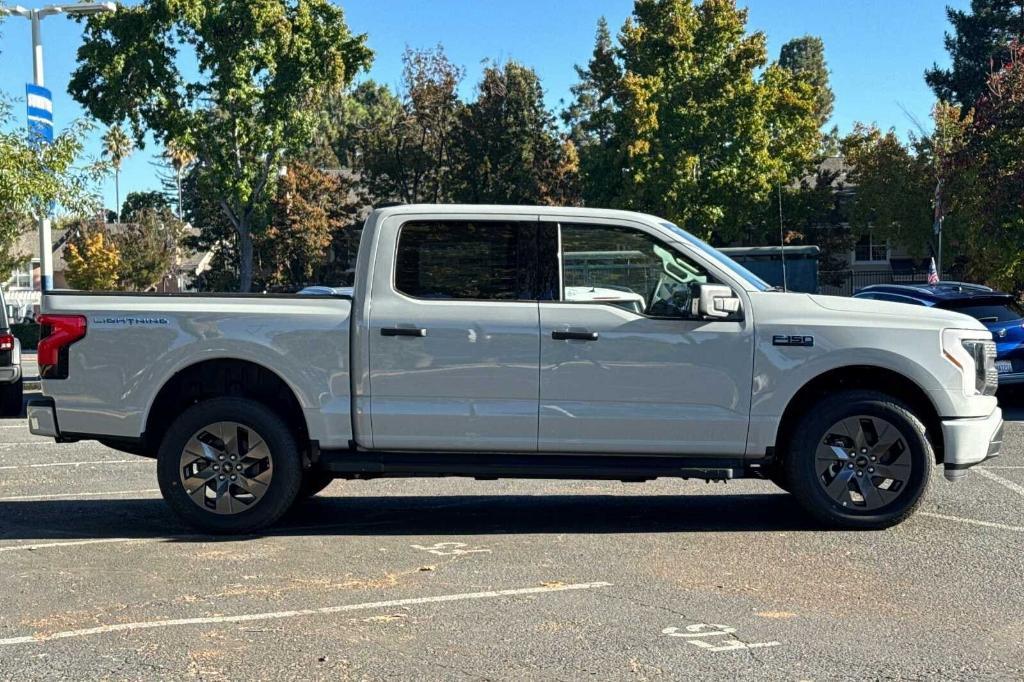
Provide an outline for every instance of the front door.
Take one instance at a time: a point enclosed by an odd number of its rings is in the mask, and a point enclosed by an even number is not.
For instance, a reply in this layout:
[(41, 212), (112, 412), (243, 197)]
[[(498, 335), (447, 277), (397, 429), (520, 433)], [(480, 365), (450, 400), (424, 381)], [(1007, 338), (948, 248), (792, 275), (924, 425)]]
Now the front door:
[(431, 450), (536, 451), (539, 348), (538, 304), (534, 293), (538, 222), (521, 220), (430, 220), (405, 222), (398, 231), (397, 243), (380, 243), (378, 253), (394, 254), (393, 268), (374, 276), (369, 330), (370, 416), (373, 447), (378, 449)]
[(741, 455), (745, 449), (750, 406), (753, 348), (752, 323), (741, 312), (732, 319), (709, 321), (697, 319), (692, 302), (700, 284), (718, 280), (678, 243), (664, 240), (657, 232), (639, 225), (562, 221), (560, 227), (561, 300), (540, 303), (541, 359), (539, 442), (540, 451), (717, 455)]

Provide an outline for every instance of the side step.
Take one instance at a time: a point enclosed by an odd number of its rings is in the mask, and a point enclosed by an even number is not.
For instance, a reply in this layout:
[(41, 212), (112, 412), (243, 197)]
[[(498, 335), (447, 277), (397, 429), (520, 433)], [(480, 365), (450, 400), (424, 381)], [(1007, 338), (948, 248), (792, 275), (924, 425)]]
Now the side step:
[(388, 477), (443, 477), (456, 476), (490, 480), (502, 478), (573, 479), (596, 479), (638, 482), (662, 477), (722, 481), (743, 477), (745, 464), (741, 459), (573, 454), (552, 454), (432, 452), (373, 452), (350, 450), (323, 450), (314, 465), (317, 469), (344, 478), (362, 479)]

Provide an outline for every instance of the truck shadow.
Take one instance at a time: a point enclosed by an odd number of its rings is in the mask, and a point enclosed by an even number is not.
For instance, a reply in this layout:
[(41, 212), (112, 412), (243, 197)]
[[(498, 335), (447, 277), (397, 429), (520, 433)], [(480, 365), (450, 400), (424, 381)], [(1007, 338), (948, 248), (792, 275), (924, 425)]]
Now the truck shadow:
[(566, 533), (573, 534), (800, 531), (821, 530), (808, 519), (792, 497), (786, 494), (673, 496), (564, 495), (317, 497), (299, 506), (274, 527), (260, 534), (241, 536), (201, 535), (179, 523), (160, 499), (17, 501), (0, 503), (0, 541), (22, 540), (45, 541), (116, 538), (153, 539), (183, 542), (250, 539), (266, 536), (429, 536)]

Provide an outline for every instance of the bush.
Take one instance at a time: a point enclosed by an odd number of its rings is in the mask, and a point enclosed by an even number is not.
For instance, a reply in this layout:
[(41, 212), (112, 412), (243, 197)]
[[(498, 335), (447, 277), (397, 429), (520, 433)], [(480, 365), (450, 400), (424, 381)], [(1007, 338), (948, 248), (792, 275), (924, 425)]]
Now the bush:
[(31, 323), (27, 324), (15, 324), (11, 326), (11, 330), (14, 336), (20, 340), (23, 351), (35, 350), (38, 344), (40, 333), (40, 327), (38, 324)]

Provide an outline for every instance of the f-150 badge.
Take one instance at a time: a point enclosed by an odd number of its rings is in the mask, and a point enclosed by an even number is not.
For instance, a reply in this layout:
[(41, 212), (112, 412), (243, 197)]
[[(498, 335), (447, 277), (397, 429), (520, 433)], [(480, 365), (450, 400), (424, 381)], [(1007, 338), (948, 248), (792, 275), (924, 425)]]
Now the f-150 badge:
[(775, 335), (771, 338), (774, 346), (799, 346), (810, 347), (814, 345), (814, 337), (807, 335)]

